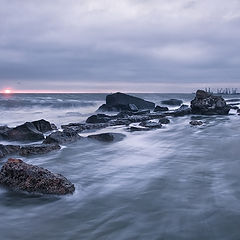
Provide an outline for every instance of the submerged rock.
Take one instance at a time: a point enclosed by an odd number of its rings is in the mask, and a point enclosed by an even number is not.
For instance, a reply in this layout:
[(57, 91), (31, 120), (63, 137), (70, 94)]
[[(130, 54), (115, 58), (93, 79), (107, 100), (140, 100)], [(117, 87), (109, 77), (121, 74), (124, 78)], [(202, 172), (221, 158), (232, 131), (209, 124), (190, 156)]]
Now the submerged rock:
[(160, 124), (169, 124), (170, 122), (170, 120), (168, 118), (164, 117), (165, 118), (160, 118), (159, 121)]
[(154, 109), (155, 105), (155, 103), (147, 101), (143, 99), (133, 96), (128, 95), (123, 93), (118, 92), (110, 95), (108, 95), (106, 97), (106, 104), (104, 104), (101, 106), (100, 106), (98, 110), (103, 111), (136, 111), (139, 109)]
[(196, 95), (195, 99), (191, 101), (191, 105), (192, 113), (196, 114), (211, 115), (226, 115), (229, 113), (230, 109), (231, 108), (227, 105), (225, 100), (220, 96), (216, 96), (212, 94), (206, 92), (202, 90), (198, 90), (196, 93)]
[(94, 139), (99, 141), (108, 142), (117, 141), (121, 141), (125, 136), (124, 134), (118, 133), (100, 133), (102, 134), (89, 135), (88, 138)]
[(72, 193), (75, 191), (75, 187), (71, 182), (61, 175), (52, 173), (46, 169), (36, 166), (28, 164), (19, 159), (9, 159), (2, 168), (0, 172), (0, 184), (15, 190), (26, 191), (32, 193), (54, 194), (61, 195)]
[(202, 121), (192, 120), (192, 122), (191, 120), (189, 124), (194, 126), (198, 126), (203, 124), (203, 122)]
[(2, 158), (8, 155), (18, 153), (20, 149), (20, 146), (16, 145), (4, 145), (0, 144), (0, 158)]
[(52, 133), (48, 136), (46, 138), (43, 142), (43, 144), (62, 144), (74, 142), (80, 140), (81, 138), (76, 131), (70, 130), (64, 130), (62, 131), (57, 131)]
[(61, 149), (61, 147), (57, 144), (32, 144), (34, 145), (29, 145), (21, 146), (19, 150), (19, 155), (24, 156), (33, 155), (44, 154), (48, 153), (52, 151)]
[(179, 116), (183, 116), (188, 115), (192, 113), (191, 108), (187, 105), (183, 105), (185, 104), (181, 105), (181, 107), (175, 110), (172, 114), (172, 115), (176, 117)]
[(174, 106), (179, 106), (184, 102), (182, 100), (174, 99), (170, 99), (168, 100), (164, 100), (160, 103), (167, 105)]
[(154, 112), (160, 112), (165, 111), (169, 111), (168, 107), (156, 106), (154, 110)]
[(159, 123), (151, 121), (143, 121), (145, 122), (141, 122), (139, 125), (143, 127), (150, 128), (148, 129), (157, 128), (161, 128), (162, 127), (161, 123)]

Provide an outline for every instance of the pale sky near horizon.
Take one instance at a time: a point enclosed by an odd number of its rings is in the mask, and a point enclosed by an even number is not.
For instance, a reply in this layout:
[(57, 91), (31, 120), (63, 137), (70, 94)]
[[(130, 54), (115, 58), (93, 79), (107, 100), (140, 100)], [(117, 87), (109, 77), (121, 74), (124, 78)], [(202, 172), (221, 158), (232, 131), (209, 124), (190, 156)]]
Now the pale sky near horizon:
[(0, 89), (11, 88), (15, 91), (35, 92), (111, 92), (115, 91), (136, 92), (191, 92), (199, 88), (211, 87), (215, 88), (228, 87), (235, 87), (240, 89), (240, 0), (147, 0), (123, 0), (119, 1), (107, 0), (20, 0), (0, 0)]

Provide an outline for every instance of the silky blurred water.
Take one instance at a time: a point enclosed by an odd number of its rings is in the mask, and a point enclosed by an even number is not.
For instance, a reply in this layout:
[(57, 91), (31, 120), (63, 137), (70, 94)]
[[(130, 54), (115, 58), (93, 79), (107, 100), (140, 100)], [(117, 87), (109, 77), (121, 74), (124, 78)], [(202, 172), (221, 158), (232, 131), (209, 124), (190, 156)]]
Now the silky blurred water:
[[(194, 117), (190, 116), (171, 118), (171, 123), (161, 129), (145, 132), (128, 132), (125, 127), (116, 127), (99, 130), (98, 132), (117, 132), (124, 133), (126, 137), (123, 141), (107, 144), (87, 139), (65, 146), (62, 150), (44, 155), (34, 156), (22, 159), (28, 163), (35, 164), (64, 175), (75, 184), (76, 191), (73, 195), (65, 196), (51, 196), (13, 192), (7, 189), (0, 188), (0, 239), (40, 240), (45, 239), (70, 240), (87, 239), (96, 240), (126, 240), (130, 239), (177, 240), (228, 239), (240, 240), (240, 159), (240, 133), (240, 116), (233, 110), (229, 116), (209, 116), (205, 117), (195, 116), (203, 121), (204, 125), (197, 127), (190, 126), (189, 121)], [(42, 118), (54, 122), (59, 126), (63, 123), (83, 121), (97, 109), (105, 100), (105, 94), (57, 94), (53, 95), (16, 95), (9, 97), (10, 101), (2, 96), (0, 100), (1, 117), (0, 125), (7, 124), (11, 126)], [(168, 94), (136, 94), (159, 104), (163, 99), (174, 98), (182, 99), (186, 104), (192, 99), (194, 95)], [(56, 99), (62, 100), (64, 107), (60, 104), (56, 107)], [(7, 160), (1, 159), (0, 166)], [(24, 106), (19, 103), (24, 99)], [(15, 99), (18, 105), (12, 104)], [(11, 106), (6, 105), (10, 102)]]

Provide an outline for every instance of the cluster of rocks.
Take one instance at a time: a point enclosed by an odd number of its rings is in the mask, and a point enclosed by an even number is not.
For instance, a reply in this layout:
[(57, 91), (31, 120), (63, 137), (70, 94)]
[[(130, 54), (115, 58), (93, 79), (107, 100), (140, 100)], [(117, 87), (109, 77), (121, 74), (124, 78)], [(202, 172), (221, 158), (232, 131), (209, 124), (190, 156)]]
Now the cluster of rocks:
[[(47, 121), (42, 119), (34, 122), (27, 122), (14, 128), (10, 128), (6, 126), (0, 126), (0, 139), (10, 141), (25, 141), (29, 142), (42, 141), (41, 143), (26, 145), (4, 145), (0, 144), (0, 158), (9, 155), (17, 154), (21, 156), (27, 156), (33, 154), (41, 154), (60, 149), (60, 144), (66, 144), (75, 142), (83, 138), (78, 134), (84, 131), (100, 129), (108, 127), (121, 125), (126, 126), (128, 131), (147, 131), (155, 129), (160, 129), (165, 124), (171, 123), (168, 117), (178, 117), (192, 114), (209, 115), (221, 115), (228, 114), (231, 109), (236, 109), (240, 115), (240, 110), (232, 102), (229, 106), (222, 97), (213, 95), (201, 90), (197, 90), (195, 98), (191, 102), (191, 106), (183, 105), (183, 100), (171, 99), (162, 101), (163, 105), (180, 106), (178, 109), (172, 110), (164, 106), (157, 106), (153, 103), (136, 97), (121, 93), (110, 94), (106, 98), (106, 103), (101, 106), (97, 111), (117, 111), (118, 113), (113, 115), (109, 114), (98, 113), (91, 116), (87, 119), (85, 123), (72, 123), (61, 126), (62, 131), (57, 130), (56, 126)], [(25, 163), (21, 160), (17, 159), (9, 159), (4, 165), (0, 172), (0, 184), (17, 190), (53, 194), (65, 194), (74, 192), (74, 185), (61, 175), (52, 173), (45, 169)], [(107, 132), (109, 133), (92, 134), (87, 137), (90, 139), (105, 142), (121, 141), (125, 136), (124, 134)], [(201, 121), (194, 120), (189, 123), (194, 126), (199, 126), (204, 123)], [(43, 135), (49, 132), (46, 138)]]
[(0, 129), (0, 139), (11, 141), (39, 141), (44, 139), (44, 137), (43, 133), (45, 133), (56, 129), (56, 126), (47, 121), (43, 119), (40, 120), (31, 122), (27, 122), (14, 128), (10, 128), (6, 126), (1, 126)]
[(192, 112), (193, 114), (212, 115), (227, 115), (229, 112), (231, 108), (221, 96), (214, 96), (213, 94), (206, 92), (202, 90), (198, 90), (196, 93), (196, 95), (195, 99), (191, 101), (191, 106)]

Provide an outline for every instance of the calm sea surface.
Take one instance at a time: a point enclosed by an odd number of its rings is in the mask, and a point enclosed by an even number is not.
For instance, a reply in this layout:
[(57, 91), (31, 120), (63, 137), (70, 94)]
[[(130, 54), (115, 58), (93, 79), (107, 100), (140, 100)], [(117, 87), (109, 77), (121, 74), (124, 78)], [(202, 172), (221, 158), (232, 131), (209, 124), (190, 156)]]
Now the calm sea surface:
[[(33, 156), (22, 159), (28, 163), (39, 165), (54, 172), (62, 174), (75, 184), (76, 192), (72, 195), (58, 196), (35, 195), (24, 193), (16, 193), (0, 187), (0, 240), (16, 240), (79, 240), (185, 240), (240, 240), (240, 116), (236, 115), (236, 111), (232, 110), (229, 116), (216, 116), (198, 117), (205, 123), (200, 127), (193, 127), (188, 124), (192, 116), (170, 118), (171, 123), (158, 130), (143, 132), (127, 132), (125, 127), (114, 127), (100, 130), (96, 132), (118, 132), (123, 133), (127, 136), (123, 141), (110, 144), (93, 141), (87, 139), (65, 146), (59, 151), (44, 155)], [(82, 122), (96, 110), (105, 100), (105, 94), (20, 94), (8, 96), (0, 95), (0, 125), (16, 126), (25, 122), (43, 118), (55, 123), (59, 128), (61, 124), (73, 122)], [(187, 105), (194, 96), (190, 94), (134, 94), (159, 104), (164, 99), (175, 98), (182, 99)], [(0, 168), (6, 160), (0, 159)]]

